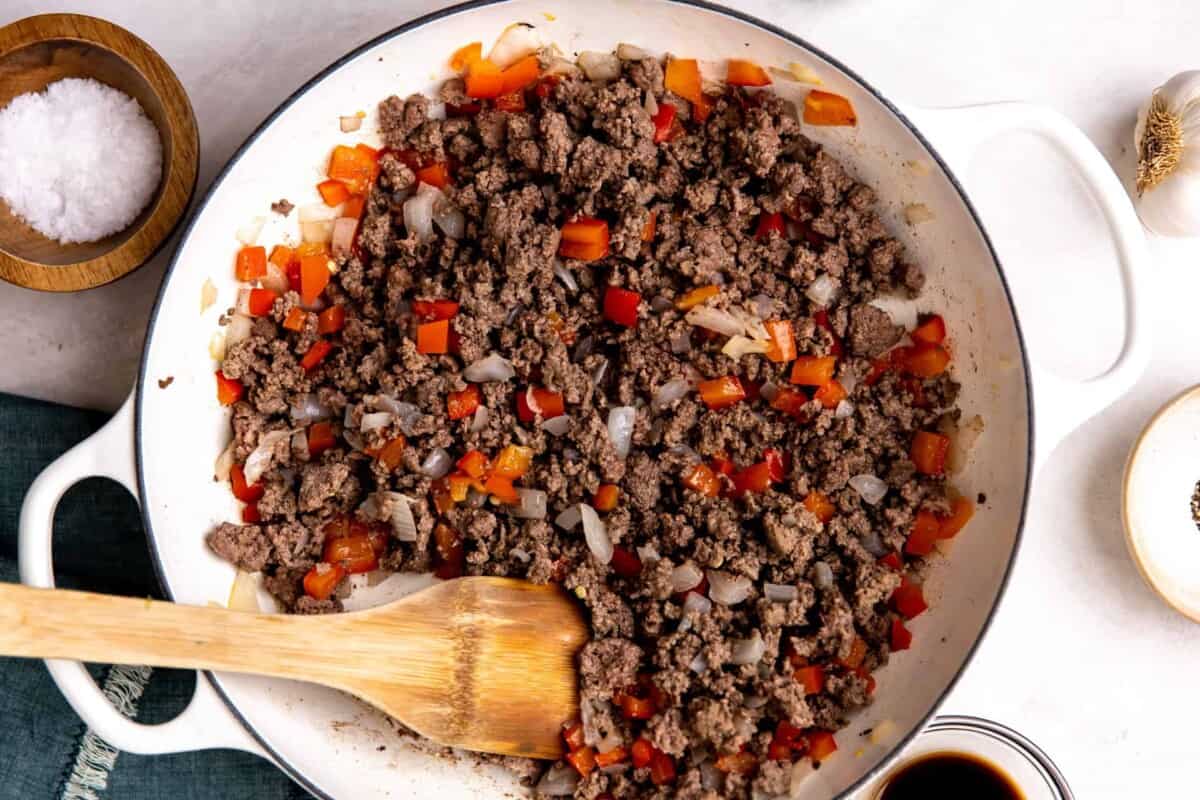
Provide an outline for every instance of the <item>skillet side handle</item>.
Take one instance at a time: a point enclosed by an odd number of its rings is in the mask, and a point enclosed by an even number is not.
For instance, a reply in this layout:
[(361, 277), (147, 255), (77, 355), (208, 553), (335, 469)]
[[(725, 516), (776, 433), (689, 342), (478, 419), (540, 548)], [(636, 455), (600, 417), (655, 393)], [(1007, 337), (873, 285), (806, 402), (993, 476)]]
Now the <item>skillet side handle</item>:
[[(215, 748), (234, 748), (267, 757), (265, 752), (234, 716), (204, 675), (198, 672), (195, 694), (186, 709), (173, 720), (159, 725), (144, 725), (127, 718), (113, 705), (80, 662), (52, 659), (44, 662), (64, 697), (91, 730), (117, 749), (140, 754), (161, 754)], [(101, 476), (116, 480), (138, 499), (134, 445), (134, 397), (132, 393), (111, 420), (99, 431), (53, 462), (35, 480), (24, 499), (19, 522), (19, 566), (22, 583), (43, 588), (54, 588), (52, 538), (55, 510), (63, 494), (73, 485), (86, 477)]]
[(1115, 362), (1105, 372), (1084, 381), (1065, 379), (1036, 364), (1031, 364), (1035, 418), (1035, 469), (1041, 466), (1056, 446), (1074, 429), (1112, 404), (1133, 387), (1145, 371), (1150, 355), (1147, 302), (1153, 279), (1144, 231), (1126, 191), (1106, 160), (1084, 133), (1062, 114), (1043, 106), (1014, 102), (941, 109), (903, 109), (905, 113), (928, 138), (960, 179), (966, 175), (972, 156), (991, 139), (1004, 133), (1025, 132), (1040, 136), (1054, 145), (1080, 175), (1101, 210), (1115, 244), (1125, 297), (1125, 342)]

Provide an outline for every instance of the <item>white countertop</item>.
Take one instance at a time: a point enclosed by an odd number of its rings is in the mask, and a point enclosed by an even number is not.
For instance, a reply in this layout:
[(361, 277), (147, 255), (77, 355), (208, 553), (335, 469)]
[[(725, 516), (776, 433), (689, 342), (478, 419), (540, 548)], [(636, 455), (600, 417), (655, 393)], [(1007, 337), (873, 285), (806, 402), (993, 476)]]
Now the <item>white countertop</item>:
[[(1189, 720), (1200, 647), (1195, 626), (1168, 609), (1144, 586), (1126, 554), (1119, 519), (1119, 483), (1126, 451), (1144, 421), (1164, 400), (1197, 381), (1195, 299), (1200, 297), (1200, 242), (1150, 240), (1157, 282), (1152, 291), (1154, 358), (1135, 393), (1079, 429), (1052, 455), (1035, 486), (1022, 552), (1001, 612), (969, 672), (943, 708), (945, 712), (982, 715), (1010, 724), (1040, 744), (1061, 767), (1079, 798), (1167, 797), (1189, 795), (1196, 747)], [(931, 107), (1018, 98), (1054, 106), (1081, 126), (1125, 178), (1135, 109), (1147, 92), (1178, 70), (1200, 67), (1200, 4), (1178, 0), (1014, 0), (1010, 3), (927, 0), (758, 0), (730, 4), (797, 33), (847, 64), (891, 98)], [(148, 41), (176, 69), (194, 105), (201, 132), (201, 193), (243, 138), (301, 82), (355, 45), (441, 4), (424, 0), (365, 0), (349, 5), (309, 0), (177, 0), (169, 5), (136, 0), (92, 0), (81, 9), (125, 26)], [(1027, 223), (991, 228), (1020, 304), (1023, 322), (1034, 356), (1076, 377), (1102, 369), (1119, 347), (1122, 324), (1116, 275), (1093, 212), (1048, 147), (1016, 136), (993, 144), (965, 178), (987, 222), (989, 207), (1027, 207)], [(51, 296), (0, 284), (0, 314), (9, 333), (0, 390), (113, 409), (132, 386), (146, 319), (169, 254), (165, 253), (130, 278), (83, 294)], [(82, 8), (55, 0), (6, 0), (0, 24), (33, 13)]]

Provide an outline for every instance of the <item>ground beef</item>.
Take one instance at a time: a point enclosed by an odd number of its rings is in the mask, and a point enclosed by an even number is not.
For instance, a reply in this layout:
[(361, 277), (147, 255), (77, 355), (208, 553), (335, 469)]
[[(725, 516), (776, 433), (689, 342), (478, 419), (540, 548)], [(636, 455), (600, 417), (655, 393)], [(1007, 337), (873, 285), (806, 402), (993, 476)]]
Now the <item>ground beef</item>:
[[(888, 661), (893, 591), (924, 573), (923, 558), (898, 557), (919, 511), (949, 512), (945, 478), (918, 473), (909, 455), (913, 435), (952, 418), (958, 386), (944, 374), (926, 379), (898, 372), (884, 356), (904, 331), (870, 301), (880, 295), (919, 292), (924, 277), (878, 219), (875, 193), (805, 134), (793, 108), (771, 93), (726, 89), (703, 124), (695, 121), (688, 103), (664, 91), (661, 61), (624, 61), (620, 78), (603, 85), (567, 75), (526, 92), (524, 111), (469, 99), (457, 78), (441, 87), (445, 118), (422, 96), (384, 99), (377, 118), (387, 149), (366, 201), (354, 253), (339, 258), (323, 301), (345, 311), (342, 330), (322, 335), (311, 317), (296, 331), (282, 325), (300, 298), (290, 291), (226, 354), (222, 372), (246, 388), (232, 408), (233, 456), (242, 464), (271, 432), (288, 432), (273, 448), (253, 506), (261, 522), (219, 525), (208, 537), (210, 549), (244, 570), (263, 573), (263, 585), (289, 613), (339, 612), (350, 582), (336, 569), (373, 569), (377, 562), (326, 564), (327, 542), (349, 536), (367, 537), (383, 570), (508, 576), (562, 584), (588, 611), (593, 638), (580, 654), (582, 723), (589, 745), (645, 739), (676, 765), (675, 796), (693, 798), (772, 796), (787, 793), (791, 764), (765, 757), (779, 724), (836, 730), (872, 698), (871, 671)], [(812, 387), (789, 385), (790, 365), (753, 352), (736, 359), (722, 351), (728, 337), (690, 325), (676, 302), (691, 289), (718, 286), (706, 306), (743, 318), (756, 312), (790, 323), (800, 356), (834, 356), (850, 402), (836, 413)], [(430, 480), (423, 465), (476, 450), (490, 458), (515, 445), (532, 460), (516, 488), (545, 492), (546, 519), (525, 519), (485, 496), (498, 490), (461, 476)], [(404, 228), (403, 206), (423, 166), (446, 160), (452, 172), (445, 198), (465, 215), (463, 236), (451, 240), (438, 228), (426, 242)], [(616, 485), (618, 505), (599, 514), (615, 550), (611, 563), (598, 563), (577, 525), (552, 524), (561, 512), (595, 497), (603, 484)], [(666, 797), (644, 768), (593, 773), (578, 784), (577, 800)], [(608, 221), (609, 255), (587, 262), (559, 256), (560, 230), (578, 214)], [(690, 386), (735, 375), (749, 397), (727, 409), (710, 409)], [(646, 92), (681, 111), (676, 135), (658, 143), (643, 101)], [(515, 374), (509, 381), (467, 384), (463, 368), (491, 354), (505, 358)], [(635, 328), (612, 323), (604, 311), (611, 286), (640, 295)], [(616, 405), (634, 409), (631, 451), (622, 458), (609, 436), (609, 414)], [(417, 327), (450, 315), (447, 353), (424, 353), (416, 346)], [(741, 584), (746, 596), (732, 605), (692, 608), (717, 582)], [(889, 490), (878, 504), (866, 504), (849, 482), (863, 472), (882, 477)], [(747, 774), (713, 772), (710, 761), (743, 750), (754, 761)], [(804, 293), (822, 275), (840, 290), (829, 308), (818, 308)], [(388, 523), (397, 502), (409, 505), (416, 528), (397, 538)], [(334, 438), (314, 449), (315, 424), (293, 419), (297, 407), (319, 416)], [(792, 674), (805, 664), (823, 667), (824, 684), (811, 693)], [(446, 414), (471, 390), (487, 413)], [(300, 362), (320, 338), (334, 349), (308, 370)], [(768, 483), (743, 493), (746, 477), (755, 464), (768, 471)], [(684, 565), (705, 576), (693, 592), (677, 584)], [(765, 654), (753, 665), (733, 662), (759, 639)], [(670, 403), (656, 400), (665, 385), (690, 387)], [(513, 761), (527, 783), (536, 780), (537, 766)], [(307, 574), (330, 585), (321, 593), (304, 587)], [(700, 461), (714, 489), (694, 479)]]

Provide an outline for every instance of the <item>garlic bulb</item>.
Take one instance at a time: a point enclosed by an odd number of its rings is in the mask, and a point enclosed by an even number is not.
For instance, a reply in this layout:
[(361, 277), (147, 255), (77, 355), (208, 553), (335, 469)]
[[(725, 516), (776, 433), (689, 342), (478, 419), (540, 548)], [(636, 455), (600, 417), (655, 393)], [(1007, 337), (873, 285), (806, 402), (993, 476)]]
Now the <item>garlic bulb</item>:
[(1200, 71), (1189, 71), (1178, 74), (1156, 89), (1138, 113), (1135, 134), (1137, 161), (1136, 183), (1138, 212), (1143, 222), (1156, 233), (1172, 236), (1200, 236)]

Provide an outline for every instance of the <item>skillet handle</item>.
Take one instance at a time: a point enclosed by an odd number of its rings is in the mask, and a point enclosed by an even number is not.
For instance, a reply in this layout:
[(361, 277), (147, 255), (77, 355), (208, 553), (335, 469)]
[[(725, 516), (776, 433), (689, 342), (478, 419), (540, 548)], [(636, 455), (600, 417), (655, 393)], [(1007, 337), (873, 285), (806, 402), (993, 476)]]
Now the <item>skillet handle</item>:
[[(117, 749), (142, 754), (158, 754), (216, 748), (239, 749), (267, 757), (265, 752), (221, 699), (203, 673), (198, 673), (195, 694), (186, 709), (173, 720), (159, 725), (144, 725), (127, 718), (100, 688), (80, 662), (48, 658), (45, 665), (69, 704), (98, 736)], [(132, 393), (111, 420), (98, 432), (57, 459), (40, 474), (27, 492), (21, 511), (19, 529), (19, 562), (21, 581), (27, 585), (46, 588), (55, 587), (51, 544), (55, 509), (66, 490), (85, 477), (100, 476), (116, 480), (138, 499), (134, 442), (134, 397)]]
[(1143, 228), (1120, 180), (1091, 141), (1065, 116), (1047, 107), (1015, 102), (942, 109), (903, 109), (921, 132), (927, 136), (961, 179), (965, 175), (972, 156), (991, 139), (1005, 133), (1028, 132), (1045, 138), (1065, 156), (1082, 178), (1103, 214), (1116, 247), (1125, 297), (1125, 343), (1116, 361), (1105, 372), (1084, 381), (1060, 377), (1034, 362), (1031, 366), (1035, 417), (1034, 462), (1036, 470), (1071, 431), (1112, 404), (1131, 389), (1145, 371), (1150, 355), (1147, 300), (1153, 279)]

